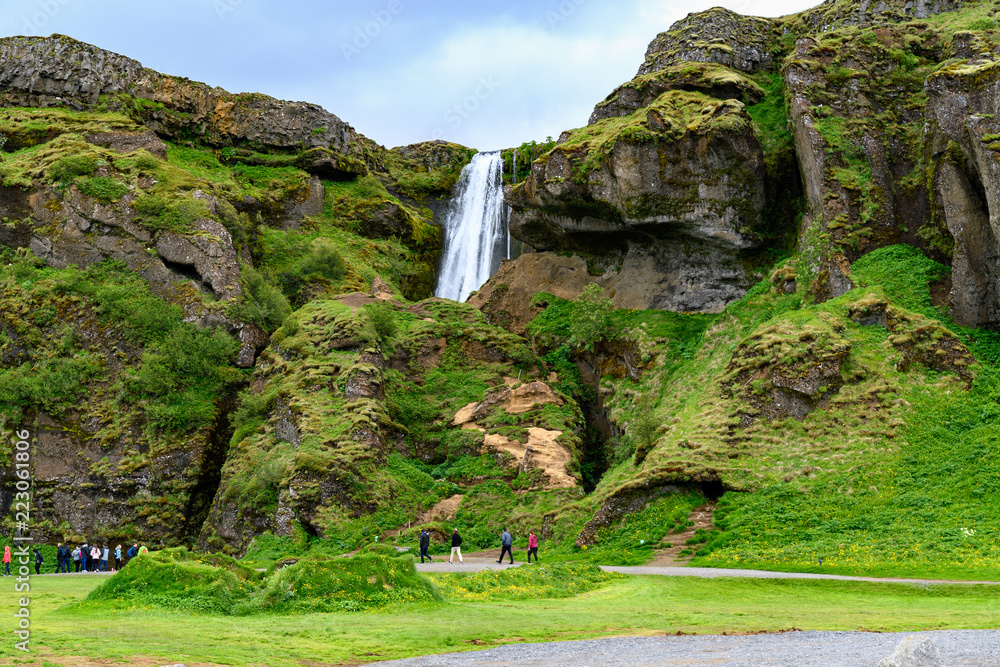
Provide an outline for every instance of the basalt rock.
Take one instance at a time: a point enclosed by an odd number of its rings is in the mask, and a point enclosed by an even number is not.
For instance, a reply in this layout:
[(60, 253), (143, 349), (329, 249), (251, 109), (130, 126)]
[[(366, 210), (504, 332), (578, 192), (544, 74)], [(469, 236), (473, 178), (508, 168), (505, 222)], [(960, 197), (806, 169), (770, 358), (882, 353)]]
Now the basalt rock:
[(650, 44), (646, 52), (645, 61), (639, 70), (638, 75), (649, 74), (683, 62), (715, 63), (748, 73), (770, 70), (776, 67), (775, 49), (778, 33), (776, 21), (764, 18), (743, 16), (723, 8), (717, 7), (706, 11), (693, 14), (674, 24), (669, 31), (660, 34)]
[(741, 252), (757, 246), (764, 198), (763, 155), (742, 102), (718, 99), (703, 94), (669, 89), (642, 113), (633, 114), (625, 125), (608, 118), (583, 129), (564, 133), (559, 145), (532, 165), (531, 174), (524, 183), (507, 189), (507, 200), (512, 209), (510, 234), (540, 250), (573, 251), (594, 257), (593, 263), (606, 270), (605, 281), (613, 291), (636, 292), (629, 297), (635, 307), (716, 312), (741, 295), (753, 280), (752, 272), (740, 260)]
[(326, 160), (313, 160), (314, 167), (322, 171), (356, 173), (358, 162), (381, 166), (381, 148), (360, 135), (347, 123), (313, 103), (281, 101), (261, 94), (235, 94), (183, 78), (164, 75), (144, 67), (137, 61), (62, 35), (47, 37), (11, 37), (0, 40), (0, 106), (61, 106), (79, 109), (91, 109), (100, 105), (109, 110), (120, 110), (134, 116), (159, 135), (173, 139), (198, 139), (215, 146), (245, 145), (277, 151), (301, 151), (304, 147), (330, 150)]
[(927, 157), (933, 168), (930, 175), (937, 215), (945, 223), (955, 242), (952, 269), (951, 313), (958, 323), (968, 326), (997, 326), (1000, 321), (1000, 184), (1000, 125), (994, 115), (1000, 112), (1000, 57), (992, 53), (977, 53), (973, 58), (942, 68), (926, 81), (928, 99), (925, 135)]

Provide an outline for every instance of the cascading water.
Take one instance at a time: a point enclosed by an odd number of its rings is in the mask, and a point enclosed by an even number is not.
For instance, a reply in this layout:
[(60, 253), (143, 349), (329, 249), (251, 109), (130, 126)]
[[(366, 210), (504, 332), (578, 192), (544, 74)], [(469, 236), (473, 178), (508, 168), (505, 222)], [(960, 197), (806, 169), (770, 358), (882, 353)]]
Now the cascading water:
[(445, 238), (441, 269), (435, 294), (439, 297), (462, 302), (474, 291), (479, 289), (498, 269), (502, 259), (509, 258), (508, 209), (504, 201), (502, 177), (504, 162), (499, 152), (477, 153), (462, 172), (457, 187), (457, 193), (444, 219)]

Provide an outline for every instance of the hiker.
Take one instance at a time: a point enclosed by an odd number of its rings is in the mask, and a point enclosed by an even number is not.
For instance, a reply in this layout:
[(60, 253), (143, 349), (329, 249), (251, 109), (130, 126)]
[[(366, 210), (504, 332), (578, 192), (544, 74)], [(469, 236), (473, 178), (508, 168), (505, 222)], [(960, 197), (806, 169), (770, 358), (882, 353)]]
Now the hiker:
[(92, 573), (99, 571), (99, 566), (101, 554), (101, 550), (96, 541), (91, 548), (89, 561)]
[(34, 547), (34, 561), (36, 572), (36, 574), (40, 574), (40, 569), (44, 559), (38, 547)]
[(4, 549), (3, 562), (5, 569), (4, 576), (9, 576), (11, 575), (10, 571), (11, 553), (9, 546), (5, 546)]
[(449, 564), (452, 564), (452, 560), (455, 554), (457, 553), (460, 559), (460, 564), (464, 564), (464, 561), (461, 552), (462, 539), (457, 528), (455, 528), (451, 540), (451, 554), (449, 558)]
[(88, 571), (89, 545), (85, 542), (80, 546), (81, 556), (81, 572), (85, 573)]
[(64, 557), (64, 553), (62, 543), (57, 543), (56, 557), (57, 565), (55, 573), (61, 573), (62, 571)]
[(115, 567), (114, 571), (116, 572), (121, 569), (122, 565), (122, 559), (121, 546), (120, 544), (116, 546), (114, 557), (115, 559)]
[(421, 563), (424, 563), (425, 556), (428, 560), (428, 561), (433, 562), (433, 558), (429, 556), (428, 551), (430, 543), (430, 537), (429, 532), (425, 529), (423, 529), (419, 537), (419, 542)]
[(533, 531), (529, 533), (528, 546), (528, 564), (530, 564), (532, 555), (534, 554), (536, 565), (538, 561), (538, 541), (536, 536)]
[(80, 545), (73, 549), (72, 553), (72, 557), (74, 562), (75, 572), (80, 573), (81, 551)]
[(100, 571), (107, 572), (108, 570), (109, 551), (109, 546), (105, 543), (101, 552)]
[(148, 551), (147, 547), (143, 544), (144, 545), (141, 545), (138, 551), (138, 555), (142, 555), (148, 553)]
[(504, 554), (506, 553), (510, 559), (510, 564), (513, 564), (512, 549), (512, 537), (508, 531), (504, 528), (501, 535), (502, 550), (497, 563), (501, 563)]
[(134, 558), (137, 556), (138, 552), (137, 544), (135, 543), (127, 550), (126, 555), (127, 559), (126, 561), (126, 565)]
[(61, 556), (59, 559), (59, 568), (57, 568), (57, 572), (61, 572), (70, 573), (70, 567), (71, 549), (68, 544), (64, 546), (60, 542), (60, 547), (57, 551), (57, 556)]

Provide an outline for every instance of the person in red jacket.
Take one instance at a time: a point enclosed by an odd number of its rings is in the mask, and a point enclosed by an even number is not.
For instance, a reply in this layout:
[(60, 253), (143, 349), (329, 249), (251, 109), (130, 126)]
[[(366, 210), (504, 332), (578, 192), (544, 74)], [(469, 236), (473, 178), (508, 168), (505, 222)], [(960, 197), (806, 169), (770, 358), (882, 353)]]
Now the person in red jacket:
[(536, 564), (538, 561), (538, 541), (536, 535), (532, 532), (530, 532), (528, 542), (528, 563), (531, 564), (531, 556), (534, 555)]
[(5, 546), (3, 558), (2, 563), (4, 564), (5, 570), (4, 576), (10, 576), (11, 551), (9, 546)]

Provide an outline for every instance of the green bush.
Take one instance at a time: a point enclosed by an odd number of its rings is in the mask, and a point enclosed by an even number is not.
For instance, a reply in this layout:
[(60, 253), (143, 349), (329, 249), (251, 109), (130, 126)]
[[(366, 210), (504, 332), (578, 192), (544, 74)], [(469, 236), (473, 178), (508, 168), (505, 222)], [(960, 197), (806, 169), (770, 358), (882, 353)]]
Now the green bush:
[(390, 302), (380, 301), (381, 302), (365, 305), (364, 310), (365, 316), (378, 342), (384, 345), (391, 343), (399, 331), (398, 317), (394, 307)]
[(611, 338), (615, 336), (612, 316), (614, 309), (611, 300), (604, 296), (604, 290), (595, 283), (590, 283), (574, 302), (575, 307), (571, 319), (571, 333), (568, 344), (591, 350), (597, 342)]
[(242, 295), (232, 304), (230, 314), (235, 318), (243, 321), (252, 322), (269, 333), (274, 332), (283, 322), (291, 312), (291, 306), (282, 291), (268, 282), (263, 275), (251, 267), (243, 266), (241, 279)]

